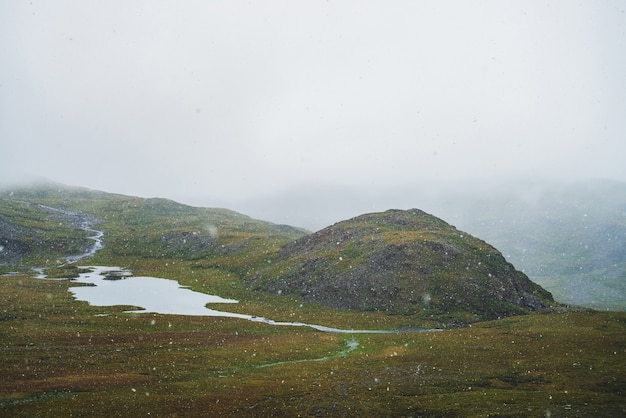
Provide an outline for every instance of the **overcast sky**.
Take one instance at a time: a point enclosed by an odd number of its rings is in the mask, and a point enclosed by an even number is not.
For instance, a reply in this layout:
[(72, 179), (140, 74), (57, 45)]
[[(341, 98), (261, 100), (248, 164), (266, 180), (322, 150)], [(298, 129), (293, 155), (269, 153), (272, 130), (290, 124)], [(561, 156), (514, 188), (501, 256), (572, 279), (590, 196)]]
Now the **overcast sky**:
[(241, 1), (0, 1), (0, 183), (42, 177), (67, 184), (132, 195), (166, 197), (205, 206), (285, 195), (304, 186), (382, 190), (411, 184), (536, 177), (626, 179), (626, 2), (622, 1)]

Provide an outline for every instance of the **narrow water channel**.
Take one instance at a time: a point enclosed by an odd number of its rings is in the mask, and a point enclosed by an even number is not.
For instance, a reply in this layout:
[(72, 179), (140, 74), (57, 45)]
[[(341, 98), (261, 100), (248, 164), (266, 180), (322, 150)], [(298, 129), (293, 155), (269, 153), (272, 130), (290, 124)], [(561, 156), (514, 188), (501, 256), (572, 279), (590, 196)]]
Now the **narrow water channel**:
[(83, 230), (89, 233), (88, 237), (93, 243), (85, 249), (83, 253), (66, 257), (67, 263), (74, 263), (93, 255), (104, 247), (104, 232), (93, 228), (99, 221), (95, 216), (80, 212), (69, 211), (40, 204), (35, 205), (50, 214), (55, 218), (62, 219), (69, 222), (72, 228)]

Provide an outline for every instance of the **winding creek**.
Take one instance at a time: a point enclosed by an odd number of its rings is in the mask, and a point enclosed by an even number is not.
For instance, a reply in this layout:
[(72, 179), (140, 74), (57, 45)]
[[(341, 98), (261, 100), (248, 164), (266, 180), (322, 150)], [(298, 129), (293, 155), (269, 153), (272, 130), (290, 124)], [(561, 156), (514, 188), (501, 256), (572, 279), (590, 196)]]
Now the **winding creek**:
[[(131, 271), (120, 267), (102, 266), (87, 266), (88, 271), (80, 274), (77, 279), (62, 278), (61, 280), (72, 280), (89, 286), (74, 286), (69, 289), (77, 300), (85, 301), (94, 306), (130, 306), (142, 308), (138, 310), (125, 311), (131, 313), (153, 313), (175, 315), (211, 316), (236, 318), (278, 326), (307, 327), (323, 332), (342, 333), (386, 333), (439, 331), (432, 329), (414, 329), (398, 331), (390, 330), (341, 329), (319, 325), (297, 322), (281, 322), (257, 316), (230, 312), (208, 308), (208, 304), (228, 304), (237, 303), (239, 301), (193, 291), (180, 285), (176, 280), (143, 276), (133, 276)], [(69, 220), (75, 228), (89, 232), (89, 238), (94, 242), (82, 254), (66, 257), (68, 263), (75, 263), (93, 255), (104, 247), (103, 237), (105, 232), (93, 228), (98, 222), (97, 218), (87, 214), (67, 211), (42, 205), (37, 206), (57, 217)], [(34, 269), (39, 273), (36, 277), (47, 280), (42, 269)]]
[(90, 234), (86, 237), (94, 242), (86, 248), (83, 253), (66, 257), (67, 263), (74, 263), (93, 255), (104, 247), (103, 236), (104, 238), (104, 231), (94, 229), (93, 227), (100, 221), (93, 216), (85, 213), (69, 211), (40, 204), (35, 205), (57, 218), (68, 220), (73, 228), (79, 229), (87, 232)]

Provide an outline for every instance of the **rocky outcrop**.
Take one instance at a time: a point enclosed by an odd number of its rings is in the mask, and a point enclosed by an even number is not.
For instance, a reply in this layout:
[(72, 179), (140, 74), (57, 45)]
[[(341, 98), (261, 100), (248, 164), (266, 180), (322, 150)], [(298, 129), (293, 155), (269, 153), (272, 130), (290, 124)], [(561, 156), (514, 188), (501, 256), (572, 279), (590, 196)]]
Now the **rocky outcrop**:
[(34, 250), (34, 247), (41, 247), (41, 240), (37, 238), (37, 234), (31, 229), (16, 224), (8, 219), (0, 216), (0, 264), (10, 264), (20, 260)]
[(449, 316), (465, 321), (490, 319), (542, 309), (553, 303), (551, 295), (514, 268), (495, 248), (422, 211), (414, 209), (409, 211), (391, 210), (386, 212), (363, 215), (331, 226), (285, 246), (271, 265), (248, 279), (248, 283), (252, 288), (282, 294), (297, 295), (303, 300), (343, 309), (377, 310), (400, 314), (418, 314), (424, 316)]
[[(0, 214), (0, 264), (11, 265), (32, 257), (66, 259), (71, 262), (77, 261), (93, 253), (102, 247), (102, 232), (89, 228), (99, 221), (93, 215), (54, 208), (40, 204), (18, 201), (5, 200), (4, 210), (11, 215), (7, 216)], [(93, 235), (85, 238), (82, 233), (76, 233), (77, 229)]]

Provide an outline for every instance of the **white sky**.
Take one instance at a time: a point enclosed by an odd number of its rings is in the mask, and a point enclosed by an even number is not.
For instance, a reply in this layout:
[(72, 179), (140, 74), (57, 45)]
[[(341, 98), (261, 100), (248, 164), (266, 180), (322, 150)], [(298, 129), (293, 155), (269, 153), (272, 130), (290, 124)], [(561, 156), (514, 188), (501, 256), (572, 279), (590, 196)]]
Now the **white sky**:
[(0, 1), (0, 183), (39, 177), (73, 185), (132, 195), (165, 197), (212, 206), (214, 202), (227, 202), (286, 193), (302, 184), (382, 189), (406, 184), (535, 177), (558, 178), (602, 177), (626, 181), (626, 2), (622, 1), (249, 1)]

